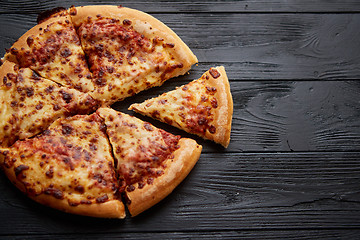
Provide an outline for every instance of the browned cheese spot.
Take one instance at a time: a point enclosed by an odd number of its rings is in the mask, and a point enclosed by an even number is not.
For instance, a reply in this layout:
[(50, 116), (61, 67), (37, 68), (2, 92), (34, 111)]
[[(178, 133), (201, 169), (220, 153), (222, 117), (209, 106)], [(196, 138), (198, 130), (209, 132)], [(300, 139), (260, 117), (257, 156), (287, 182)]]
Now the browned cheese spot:
[(216, 69), (212, 68), (209, 70), (209, 74), (210, 73), (212, 77), (216, 79), (216, 78), (220, 77), (220, 74)]
[(31, 47), (31, 46), (34, 41), (34, 39), (30, 36), (29, 36), (26, 41), (29, 47)]
[(209, 127), (209, 132), (213, 134), (216, 133), (216, 127), (212, 125)]
[(72, 126), (67, 124), (63, 124), (62, 127), (62, 134), (66, 136), (71, 134), (73, 130), (73, 127)]
[(27, 170), (28, 168), (29, 170), (29, 166), (27, 166), (22, 164), (20, 165), (14, 169), (14, 170), (16, 177), (25, 178), (25, 174), (24, 176), (23, 171)]
[(151, 124), (147, 123), (144, 123), (144, 128), (148, 131), (153, 131), (153, 126), (152, 128)]
[(96, 197), (96, 202), (99, 203), (103, 203), (107, 201), (108, 199), (108, 198), (107, 194), (104, 194), (104, 195), (97, 198)]
[(132, 23), (130, 20), (126, 19), (124, 19), (123, 22), (124, 25), (131, 25)]
[(213, 108), (217, 108), (218, 106), (217, 99), (214, 97), (215, 98), (211, 99), (211, 104)]

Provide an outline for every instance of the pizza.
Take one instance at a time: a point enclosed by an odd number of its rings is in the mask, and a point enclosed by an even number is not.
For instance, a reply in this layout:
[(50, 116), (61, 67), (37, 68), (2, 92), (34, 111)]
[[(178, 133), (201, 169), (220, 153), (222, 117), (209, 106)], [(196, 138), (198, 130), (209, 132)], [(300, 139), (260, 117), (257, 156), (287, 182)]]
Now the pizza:
[(9, 148), (1, 150), (5, 157), (3, 164), (4, 171), (13, 184), (29, 197), (40, 203), (66, 212), (96, 217), (119, 218), (125, 218), (124, 206), (117, 191), (118, 185), (114, 168), (114, 163), (109, 142), (105, 132), (102, 119), (96, 114), (91, 115), (79, 115), (65, 119), (59, 119), (40, 135), (23, 141), (18, 141)]
[(152, 87), (161, 85), (165, 80), (184, 74), (198, 61), (196, 57), (187, 46), (173, 31), (160, 21), (149, 15), (139, 11), (123, 7), (109, 6), (85, 6), (85, 7), (70, 8), (70, 14), (75, 27), (79, 35), (81, 43), (88, 60), (90, 70), (93, 74), (94, 81), (97, 87), (93, 94), (94, 98), (100, 100), (108, 105), (144, 90)]
[(25, 68), (29, 67), (41, 76), (54, 81), (64, 86), (86, 92), (94, 90), (94, 86), (91, 73), (88, 69), (84, 53), (81, 47), (79, 38), (72, 23), (72, 22), (67, 10), (59, 8), (49, 16), (39, 19), (40, 23), (28, 31), (18, 39), (5, 55), (4, 59), (17, 63), (21, 67)]
[(36, 137), (17, 142), (10, 147), (2, 149), (2, 154), (5, 156), (2, 165), (7, 176), (16, 186), (28, 196), (38, 202), (66, 212), (95, 217), (118, 218), (125, 218), (125, 209), (121, 198), (123, 194), (126, 198), (130, 215), (135, 216), (158, 202), (169, 194), (188, 174), (199, 158), (202, 147), (193, 140), (175, 136), (138, 119), (108, 108), (100, 108), (97, 112), (90, 115), (79, 115), (68, 118), (56, 120), (48, 129)]
[(137, 118), (121, 113), (109, 108), (101, 108), (96, 111), (105, 121), (106, 130), (114, 152), (114, 156), (117, 162), (117, 170), (119, 177), (119, 188), (120, 192), (125, 192), (129, 211), (132, 216), (135, 216), (157, 203), (165, 197), (186, 177), (200, 157), (202, 146), (197, 144), (195, 140), (173, 135), (167, 132)]
[(139, 104), (132, 104), (129, 109), (154, 118), (171, 125), (179, 128), (189, 133), (198, 135), (206, 139), (210, 139), (227, 147), (230, 141), (230, 137), (233, 107), (233, 101), (227, 76), (224, 67), (220, 67), (212, 68), (202, 75), (202, 77), (178, 88), (177, 89), (163, 94), (159, 96), (145, 101)]
[(40, 77), (33, 71), (29, 68), (20, 68), (17, 64), (7, 61), (0, 67), (0, 119), (0, 146), (10, 146), (18, 139), (23, 139), (31, 137), (45, 130), (52, 122), (61, 117), (65, 117), (77, 114), (85, 114), (95, 110), (100, 104), (92, 98), (89, 94), (81, 92), (77, 90), (64, 87), (50, 80)]
[[(195, 140), (174, 135), (137, 118), (111, 109), (109, 105), (152, 87), (159, 86), (169, 79), (186, 73), (198, 60), (186, 44), (167, 26), (148, 14), (129, 8), (102, 5), (80, 7), (58, 8), (42, 13), (38, 18), (38, 24), (23, 35), (9, 48), (0, 62), (0, 166), (13, 184), (30, 198), (41, 204), (69, 213), (101, 218), (125, 218), (127, 209), (131, 216), (135, 216), (156, 204), (172, 192), (190, 172), (200, 157), (202, 148)], [(215, 136), (223, 134), (217, 118), (218, 112), (230, 114), (229, 84), (225, 84), (226, 73), (221, 67), (209, 70), (210, 80), (205, 76), (199, 86), (195, 83), (188, 85), (202, 90), (197, 93), (192, 92), (194, 98), (202, 98), (203, 86), (210, 86), (211, 98), (203, 103), (205, 110), (211, 105), (213, 109), (206, 112), (211, 119), (206, 120), (206, 130)], [(225, 145), (230, 141), (214, 139)], [(199, 130), (194, 126), (191, 131), (197, 134)], [(173, 101), (172, 110), (179, 103)], [(188, 105), (194, 104), (189, 97)], [(197, 123), (203, 121), (198, 118)]]

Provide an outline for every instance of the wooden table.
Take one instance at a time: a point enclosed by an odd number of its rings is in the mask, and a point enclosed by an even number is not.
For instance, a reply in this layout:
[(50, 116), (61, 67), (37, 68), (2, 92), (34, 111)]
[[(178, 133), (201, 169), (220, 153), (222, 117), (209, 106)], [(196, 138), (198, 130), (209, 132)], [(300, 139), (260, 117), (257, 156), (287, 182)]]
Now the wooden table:
[[(360, 238), (360, 2), (356, 0), (351, 1), (273, 0), (214, 1), (194, 0), (171, 1), (139, 0), (135, 2), (125, 0), (121, 2), (103, 0), (103, 4), (118, 4), (148, 12), (172, 28), (189, 46), (199, 58), (199, 64), (193, 67), (189, 75), (170, 80), (161, 87), (153, 89), (114, 105), (114, 108), (125, 112), (130, 103), (142, 101), (195, 79), (212, 66), (224, 65), (229, 76), (234, 102), (234, 109), (231, 142), (227, 150), (218, 145), (184, 133), (176, 129), (144, 117), (137, 116), (173, 133), (195, 138), (204, 148), (199, 162), (183, 183), (169, 196), (159, 204), (137, 217), (120, 220), (96, 219), (66, 214), (37, 204), (21, 194), (6, 178), (2, 172), (0, 176), (0, 239), (100, 239), (104, 238), (155, 239), (163, 238), (180, 239), (184, 238), (259, 239), (285, 238), (324, 239), (340, 238), (347, 239)], [(14, 0), (0, 3), (0, 45), (1, 53), (26, 31), (36, 24), (37, 13), (58, 6), (101, 4), (94, 0), (71, 1), (27, 0), (20, 1)]]

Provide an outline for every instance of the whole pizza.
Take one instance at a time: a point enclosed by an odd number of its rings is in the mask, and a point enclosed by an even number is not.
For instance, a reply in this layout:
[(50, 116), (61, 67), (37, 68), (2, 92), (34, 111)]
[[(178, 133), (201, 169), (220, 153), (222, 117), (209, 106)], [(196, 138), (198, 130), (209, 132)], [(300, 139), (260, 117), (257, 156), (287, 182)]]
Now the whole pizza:
[[(203, 147), (194, 140), (172, 134), (130, 115), (113, 110), (110, 105), (152, 87), (161, 85), (167, 80), (187, 73), (198, 60), (189, 48), (173, 31), (160, 21), (143, 12), (123, 7), (105, 5), (64, 8), (57, 8), (39, 15), (38, 24), (21, 36), (8, 50), (1, 60), (0, 74), (0, 164), (6, 175), (12, 183), (29, 197), (37, 202), (65, 212), (87, 216), (109, 218), (124, 218), (126, 207), (132, 216), (136, 216), (160, 201), (173, 191), (178, 184), (186, 177), (199, 159)], [(133, 104), (128, 108), (227, 147), (230, 139), (233, 105), (229, 83), (224, 67), (212, 67), (198, 79), (142, 103)]]

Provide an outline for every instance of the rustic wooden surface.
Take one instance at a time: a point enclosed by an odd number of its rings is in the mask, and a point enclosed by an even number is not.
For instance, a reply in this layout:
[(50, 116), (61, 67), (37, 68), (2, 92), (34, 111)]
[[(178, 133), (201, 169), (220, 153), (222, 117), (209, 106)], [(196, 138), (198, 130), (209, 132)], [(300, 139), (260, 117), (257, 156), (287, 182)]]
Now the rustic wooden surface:
[[(172, 28), (189, 46), (199, 58), (199, 64), (192, 69), (188, 75), (168, 81), (161, 87), (152, 89), (114, 105), (115, 109), (130, 113), (126, 109), (133, 102), (140, 102), (195, 79), (212, 66), (224, 65), (229, 76), (234, 102), (234, 112), (231, 142), (228, 149), (224, 149), (219, 145), (193, 137), (205, 147), (198, 163), (190, 174), (173, 193), (156, 206), (137, 217), (120, 220), (96, 219), (70, 215), (47, 208), (28, 199), (10, 184), (4, 175), (0, 172), (0, 239), (113, 239), (117, 238), (140, 239), (181, 239), (188, 238), (207, 239), (211, 238), (230, 239), (359, 239), (360, 231), (360, 2), (356, 0), (340, 1), (278, 1), (274, 0), (214, 1), (193, 0), (171, 1), (90, 1), (10, 0), (0, 4), (0, 54), (25, 32), (36, 24), (36, 16), (40, 11), (59, 6), (102, 4), (115, 4), (138, 9), (150, 13)], [(192, 136), (154, 120), (135, 115), (173, 133), (188, 137)]]

